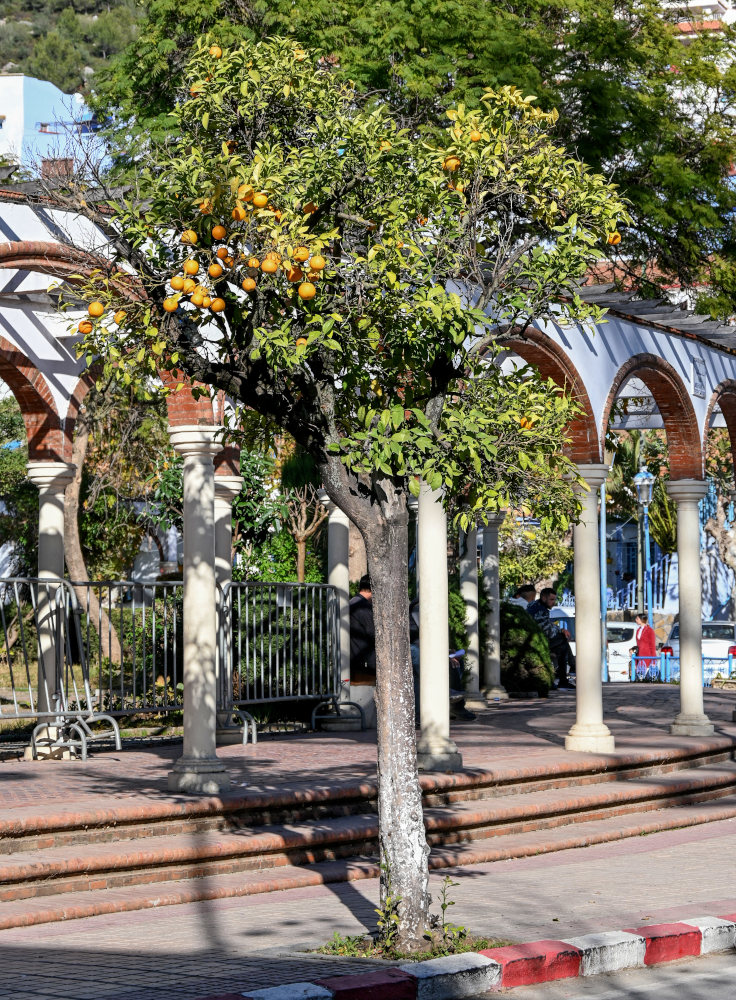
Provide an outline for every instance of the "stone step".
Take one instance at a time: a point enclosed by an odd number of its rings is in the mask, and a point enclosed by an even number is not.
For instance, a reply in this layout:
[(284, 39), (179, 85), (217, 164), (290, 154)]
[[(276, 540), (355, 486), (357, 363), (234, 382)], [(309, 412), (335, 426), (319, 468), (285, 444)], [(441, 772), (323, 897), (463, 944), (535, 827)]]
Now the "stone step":
[[(373, 780), (318, 788), (286, 782), (276, 790), (258, 790), (230, 793), (220, 798), (185, 799), (168, 795), (132, 804), (121, 799), (102, 809), (88, 806), (69, 811), (52, 809), (43, 805), (16, 809), (0, 818), (0, 856), (54, 847), (111, 843), (212, 830), (228, 831), (376, 813), (376, 787)], [(535, 761), (521, 767), (501, 764), (489, 770), (468, 770), (455, 774), (421, 774), (420, 780), (425, 808), (594, 784), (611, 783), (702, 767), (734, 759), (734, 742), (728, 738), (714, 738), (705, 745), (686, 746), (628, 754), (604, 755), (572, 755), (563, 762)]]
[[(92, 890), (110, 890), (137, 884), (165, 883), (273, 867), (316, 864), (343, 857), (375, 856), (378, 832), (376, 815), (368, 814), (300, 824), (241, 829), (234, 832), (208, 831), (142, 838), (117, 844), (95, 842), (84, 847), (59, 846), (10, 854), (0, 859), (0, 902)], [(623, 782), (584, 785), (567, 794), (567, 789), (549, 789), (490, 800), (472, 800), (424, 810), (429, 844), (440, 847), (575, 824), (721, 798), (736, 792), (736, 763), (725, 763)]]
[[(173, 881), (165, 885), (130, 885), (102, 892), (89, 890), (48, 897), (36, 897), (5, 902), (0, 910), (0, 930), (127, 911), (264, 893), (293, 888), (378, 877), (380, 869), (375, 861), (350, 859), (318, 863), (306, 868), (287, 864), (273, 869), (235, 872), (198, 879)], [(597, 844), (736, 817), (736, 795), (730, 795), (705, 808), (695, 805), (629, 813), (624, 823), (618, 815), (551, 829), (505, 834), (460, 845), (433, 848), (429, 860), (431, 869), (439, 870), (523, 857)]]

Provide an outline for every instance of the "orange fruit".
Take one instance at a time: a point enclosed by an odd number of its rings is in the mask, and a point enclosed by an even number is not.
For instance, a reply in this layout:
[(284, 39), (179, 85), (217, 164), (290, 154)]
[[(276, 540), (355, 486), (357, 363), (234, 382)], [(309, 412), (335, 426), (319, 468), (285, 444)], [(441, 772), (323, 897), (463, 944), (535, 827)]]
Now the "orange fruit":
[(203, 304), (204, 300), (204, 294), (199, 290), (195, 290), (191, 297), (191, 303), (200, 308)]
[(118, 310), (114, 315), (114, 322), (119, 325), (124, 322), (127, 313), (123, 310)]
[(96, 301), (89, 304), (88, 308), (88, 312), (91, 317), (97, 318), (101, 316), (104, 312), (104, 305), (100, 302)]
[(213, 207), (212, 203), (208, 198), (200, 203), (199, 208), (200, 212), (204, 215), (212, 214)]
[(93, 328), (93, 324), (88, 320), (82, 320), (78, 325), (78, 332), (82, 334), (88, 334), (92, 332)]
[(458, 170), (461, 164), (460, 160), (457, 156), (451, 155), (446, 158), (443, 164), (443, 169), (450, 172), (453, 172)]
[(219, 264), (214, 263), (209, 266), (208, 270), (208, 274), (213, 278), (218, 278), (223, 274), (223, 268)]
[(217, 59), (221, 58), (222, 54), (222, 49), (217, 45), (212, 45), (209, 49), (209, 53), (213, 58)]
[(313, 256), (312, 256), (309, 262), (309, 265), (312, 271), (320, 271), (326, 267), (326, 261), (324, 257), (318, 254)]
[(296, 346), (299, 347), (305, 347), (307, 344), (307, 338), (301, 336), (296, 339)]
[(306, 57), (306, 52), (301, 49), (294, 49), (294, 60), (302, 62)]
[(184, 279), (183, 290), (185, 294), (189, 294), (193, 292), (197, 287), (197, 283), (191, 278)]
[(472, 142), (476, 142), (480, 141), (482, 137), (480, 132), (477, 130), (472, 130), (469, 137)]
[(272, 250), (266, 253), (265, 258), (268, 259), (274, 260), (278, 263), (281, 263), (282, 257), (278, 252)]
[(234, 258), (229, 255), (224, 258), (223, 259), (223, 264), (228, 267), (232, 267), (234, 263)]
[(249, 277), (244, 279), (241, 287), (247, 292), (251, 292), (255, 290), (256, 286), (256, 282), (253, 278)]
[(309, 270), (307, 276), (310, 281), (314, 281), (318, 280), (322, 277), (321, 272), (317, 271)]
[(301, 281), (303, 277), (303, 273), (301, 269), (297, 266), (289, 265), (286, 271), (286, 277), (290, 282), (294, 282)]
[(238, 199), (246, 202), (250, 202), (253, 200), (255, 192), (251, 185), (243, 184), (238, 188), (237, 193)]
[(238, 221), (243, 221), (246, 217), (246, 213), (245, 209), (241, 206), (236, 206), (231, 213), (233, 220)]
[(170, 313), (175, 311), (178, 307), (178, 299), (174, 297), (167, 297), (163, 303), (163, 307), (165, 311)]
[(219, 241), (225, 239), (226, 235), (226, 230), (224, 226), (217, 224), (219, 225), (214, 226), (211, 233), (213, 239)]
[(309, 251), (307, 247), (303, 246), (297, 246), (292, 255), (293, 259), (298, 262), (302, 263), (307, 261), (309, 257)]
[(202, 307), (206, 309), (210, 307), (212, 300), (210, 296), (204, 296)]
[(193, 87), (189, 89), (190, 97), (195, 98), (199, 97), (199, 91)]
[(304, 205), (302, 210), (303, 214), (312, 214), (317, 211), (318, 206), (314, 203), (310, 201)]
[(258, 193), (253, 196), (253, 205), (257, 208), (265, 208), (268, 204), (269, 200), (268, 196), (264, 193)]
[(279, 265), (273, 258), (268, 258), (263, 261), (261, 265), (261, 269), (266, 273), (273, 274), (278, 270)]
[(299, 285), (298, 290), (299, 297), (303, 300), (310, 300), (314, 298), (316, 294), (316, 288), (314, 284), (308, 281)]
[(189, 259), (184, 262), (183, 267), (184, 273), (192, 276), (197, 274), (199, 270), (199, 265), (197, 261), (192, 259)]
[(248, 260), (248, 267), (253, 268), (260, 268), (260, 260), (256, 257), (250, 257)]
[(228, 255), (228, 249), (225, 247), (219, 247), (216, 252), (216, 256), (223, 261)]
[(237, 142), (233, 140), (227, 140), (226, 145), (228, 152), (232, 154), (237, 148)]
[(387, 140), (383, 139), (380, 143), (379, 148), (382, 151), (387, 151), (391, 149), (391, 143)]
[(226, 307), (226, 303), (223, 299), (218, 297), (213, 299), (210, 307), (213, 312), (219, 312), (223, 311)]
[(189, 229), (183, 232), (181, 236), (181, 243), (188, 245), (194, 245), (197, 243), (198, 239), (197, 233), (193, 230)]
[(171, 278), (170, 282), (171, 286), (174, 290), (180, 291), (184, 288), (185, 280), (181, 275), (176, 275)]
[(621, 241), (621, 235), (618, 231), (614, 231), (608, 235), (607, 242), (611, 245), (618, 245)]

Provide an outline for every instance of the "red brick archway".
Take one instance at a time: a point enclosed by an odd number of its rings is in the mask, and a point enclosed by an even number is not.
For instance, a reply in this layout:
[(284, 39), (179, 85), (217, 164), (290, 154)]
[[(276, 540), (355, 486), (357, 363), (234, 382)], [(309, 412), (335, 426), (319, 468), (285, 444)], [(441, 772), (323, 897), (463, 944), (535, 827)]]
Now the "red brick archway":
[(711, 421), (715, 407), (719, 405), (724, 418), (730, 441), (732, 455), (736, 455), (736, 380), (724, 380), (715, 389), (710, 400), (705, 422), (703, 442), (703, 456), (707, 456), (707, 442)]
[(24, 422), (28, 444), (29, 461), (68, 461), (71, 451), (70, 443), (65, 436), (56, 406), (47, 383), (41, 374), (25, 355), (5, 338), (0, 336), (0, 377), (10, 388), (18, 403)]
[(605, 434), (614, 401), (622, 387), (633, 375), (642, 380), (651, 393), (662, 417), (668, 445), (671, 479), (703, 479), (703, 454), (697, 420), (689, 392), (676, 370), (662, 358), (652, 354), (640, 354), (632, 357), (620, 368), (610, 389), (603, 416), (602, 433)]
[(565, 447), (566, 454), (578, 464), (598, 464), (602, 459), (601, 449), (594, 416), (588, 393), (581, 377), (564, 350), (538, 330), (530, 327), (524, 335), (506, 342), (504, 346), (529, 364), (534, 366), (544, 378), (550, 378), (558, 385), (566, 389), (581, 407), (583, 412), (568, 425), (569, 442)]

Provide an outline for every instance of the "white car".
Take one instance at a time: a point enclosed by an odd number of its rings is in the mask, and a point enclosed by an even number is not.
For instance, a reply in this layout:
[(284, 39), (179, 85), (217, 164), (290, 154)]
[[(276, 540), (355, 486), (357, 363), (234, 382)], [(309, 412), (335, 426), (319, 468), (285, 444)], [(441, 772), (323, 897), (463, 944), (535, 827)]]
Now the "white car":
[[(730, 670), (730, 660), (736, 660), (736, 623), (720, 621), (703, 621), (702, 626), (702, 650), (704, 674), (708, 682), (717, 672), (728, 677)], [(662, 653), (669, 654), (675, 665), (679, 668), (679, 624), (675, 623), (672, 627), (667, 641), (662, 647)]]
[[(608, 680), (612, 682), (624, 682), (630, 680), (631, 660), (631, 649), (635, 644), (636, 623), (632, 622), (626, 622), (611, 620), (606, 620)], [(553, 607), (550, 612), (550, 617), (555, 620), (559, 627), (568, 629), (572, 637), (570, 643), (571, 649), (575, 654), (575, 619), (566, 613), (568, 609), (561, 607)]]

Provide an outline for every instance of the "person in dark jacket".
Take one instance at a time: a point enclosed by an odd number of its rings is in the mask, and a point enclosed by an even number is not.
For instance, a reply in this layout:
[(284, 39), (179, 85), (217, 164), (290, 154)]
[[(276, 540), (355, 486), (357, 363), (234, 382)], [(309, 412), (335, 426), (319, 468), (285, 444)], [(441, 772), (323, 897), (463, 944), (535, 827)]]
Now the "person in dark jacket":
[(544, 588), (540, 593), (539, 598), (528, 605), (526, 611), (537, 623), (548, 640), (550, 651), (556, 663), (556, 671), (558, 687), (563, 688), (573, 687), (568, 678), (568, 669), (574, 665), (574, 658), (569, 643), (571, 636), (570, 632), (564, 628), (560, 628), (550, 616), (550, 611), (557, 603), (557, 597), (555, 591), (551, 588)]
[(372, 603), (372, 593), (370, 577), (366, 575), (361, 578), (359, 585), (359, 593), (349, 602), (350, 618), (350, 630), (351, 672), (368, 673), (376, 673), (375, 630)]

